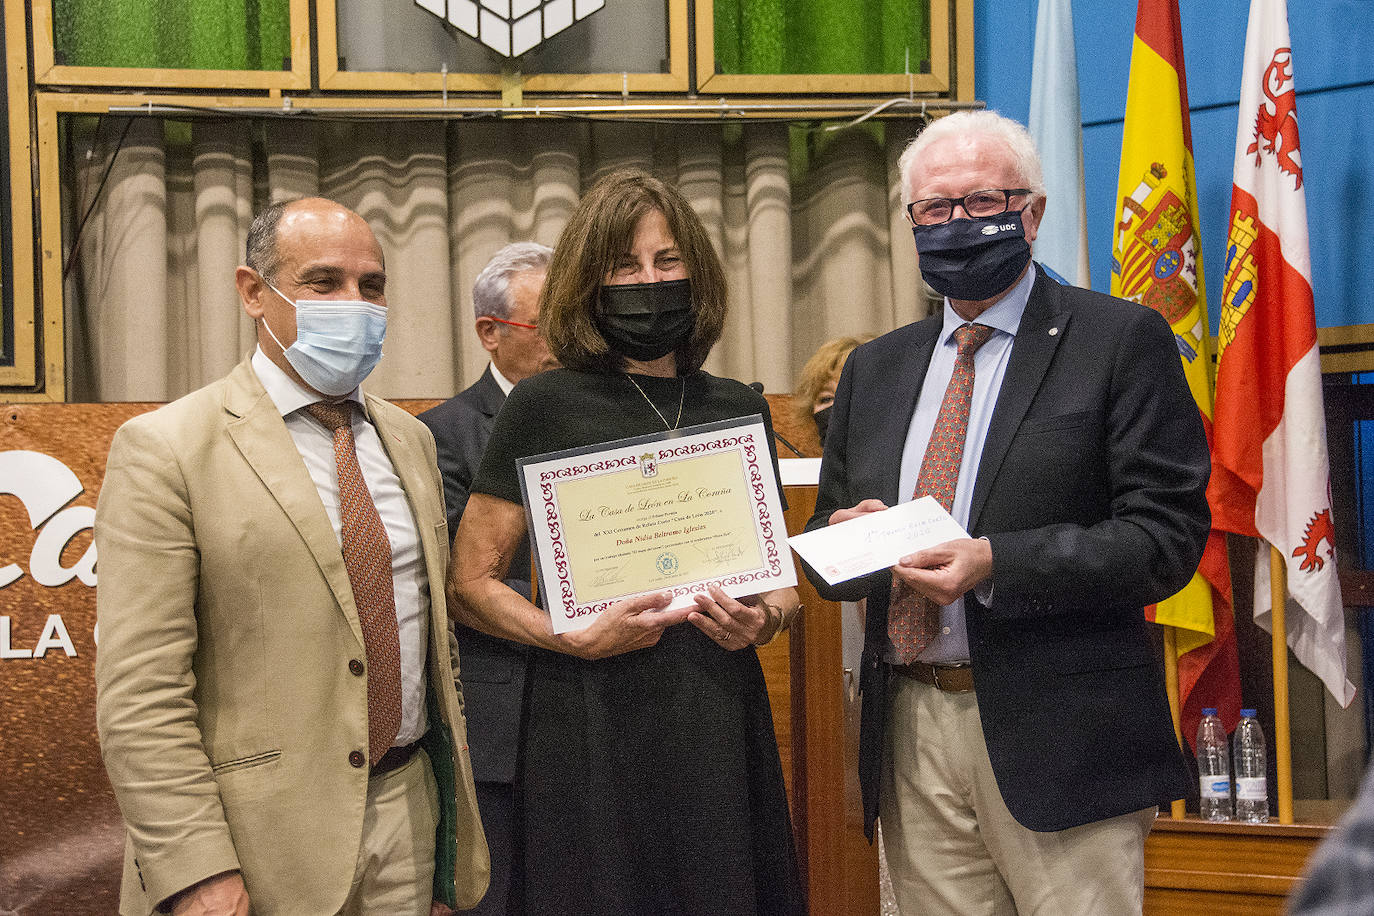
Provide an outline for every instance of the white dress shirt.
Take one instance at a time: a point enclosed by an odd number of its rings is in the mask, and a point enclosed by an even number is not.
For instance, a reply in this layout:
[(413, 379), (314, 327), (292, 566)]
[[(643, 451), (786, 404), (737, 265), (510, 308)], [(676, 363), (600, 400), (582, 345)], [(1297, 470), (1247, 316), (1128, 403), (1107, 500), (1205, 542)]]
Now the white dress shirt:
[[(363, 409), (352, 411), (352, 429), (359, 466), (391, 544), (394, 596), (399, 635), (402, 699), (402, 717), (395, 745), (405, 745), (419, 739), (427, 729), (424, 692), (427, 633), (430, 608), (429, 585), (414, 518), (403, 487), (370, 419), (358, 388), (344, 398), (358, 403)], [(281, 415), (318, 492), (337, 539), (342, 540), (337, 471), (332, 433), (303, 408), (321, 399), (293, 380), (259, 348), (252, 357), (252, 367)]]
[[(974, 355), (974, 384), (968, 425), (951, 515), (967, 530), (971, 503), (981, 453), (1016, 335), (1036, 274), (1033, 265), (1005, 296), (975, 320), (995, 330)], [(953, 332), (968, 322), (956, 314), (946, 297), (943, 324), (909, 427), (901, 461), (899, 502), (911, 501), (923, 460), (946, 391), (953, 374), (958, 348)], [(969, 652), (963, 597), (940, 609), (940, 629), (917, 659), (928, 664), (955, 664), (969, 661)], [(895, 650), (889, 642), (886, 653), (888, 662), (898, 662)]]
[(489, 366), (494, 379), (504, 395), (509, 396), (516, 383), (510, 381), (499, 371), (494, 362), (490, 362)]

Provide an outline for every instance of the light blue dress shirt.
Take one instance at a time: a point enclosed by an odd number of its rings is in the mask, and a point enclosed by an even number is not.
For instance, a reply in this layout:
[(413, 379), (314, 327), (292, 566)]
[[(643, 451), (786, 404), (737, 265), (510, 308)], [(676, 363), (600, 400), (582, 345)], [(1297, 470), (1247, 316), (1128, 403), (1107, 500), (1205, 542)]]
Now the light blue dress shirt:
[[(974, 355), (974, 387), (958, 482), (950, 514), (967, 530), (971, 502), (979, 461), (1015, 339), (1036, 275), (1033, 265), (1007, 294), (975, 320), (996, 330)], [(911, 501), (927, 446), (955, 366), (958, 348), (953, 331), (967, 323), (945, 299), (943, 325), (909, 426), (901, 460), (899, 502)], [(963, 597), (940, 609), (940, 630), (930, 644), (916, 657), (927, 664), (958, 664), (970, 660)], [(899, 661), (890, 642), (886, 653), (888, 662)]]

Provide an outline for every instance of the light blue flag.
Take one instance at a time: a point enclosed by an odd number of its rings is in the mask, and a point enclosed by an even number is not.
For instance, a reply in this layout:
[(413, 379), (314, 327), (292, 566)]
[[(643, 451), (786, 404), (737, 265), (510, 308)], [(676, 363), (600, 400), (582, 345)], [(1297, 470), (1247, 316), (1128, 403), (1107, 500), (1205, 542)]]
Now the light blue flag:
[(1030, 99), (1029, 130), (1042, 157), (1048, 202), (1034, 247), (1035, 259), (1078, 286), (1089, 287), (1089, 277), (1081, 122), (1071, 0), (1040, 0), (1037, 17)]

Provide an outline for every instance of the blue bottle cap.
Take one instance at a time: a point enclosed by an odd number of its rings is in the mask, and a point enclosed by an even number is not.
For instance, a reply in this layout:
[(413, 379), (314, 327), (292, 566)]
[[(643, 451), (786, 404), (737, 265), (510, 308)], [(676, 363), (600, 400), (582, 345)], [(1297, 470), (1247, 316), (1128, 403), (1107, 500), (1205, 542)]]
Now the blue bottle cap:
[(1217, 708), (1207, 707), (1202, 709), (1202, 714), (1205, 716), (1216, 716), (1218, 711)]
[(1243, 709), (1239, 712), (1242, 718), (1256, 718), (1256, 709)]

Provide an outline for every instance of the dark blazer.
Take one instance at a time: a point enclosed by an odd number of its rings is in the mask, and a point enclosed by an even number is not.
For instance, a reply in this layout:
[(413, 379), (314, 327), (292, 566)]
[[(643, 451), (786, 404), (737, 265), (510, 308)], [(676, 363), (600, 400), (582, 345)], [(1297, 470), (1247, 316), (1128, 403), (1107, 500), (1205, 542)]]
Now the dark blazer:
[[(516, 772), (528, 648), (456, 623), (461, 659), (461, 672), (474, 777), (479, 782), (513, 783)], [(476, 383), (456, 396), (418, 416), (434, 434), (450, 532), (455, 532), (469, 497), (471, 485), (504, 398), (489, 366)], [(525, 541), (514, 553), (505, 583), (527, 598), (530, 594), (530, 549)]]
[[(1195, 572), (1211, 520), (1204, 493), (1210, 466), (1204, 430), (1185, 381), (1172, 332), (1161, 316), (1146, 307), (1059, 284), (1038, 271), (1017, 335), (981, 454), (967, 530), (990, 540), (993, 557), (991, 606), (965, 595), (972, 667), (987, 750), (1009, 812), (1024, 826), (1040, 831), (1065, 829), (1180, 798), (1187, 792), (1188, 778), (1171, 724), (1160, 667), (1141, 608), (1178, 591)], [(903, 443), (942, 324), (938, 314), (860, 346), (847, 361), (838, 387), (823, 461), (817, 507), (807, 529), (824, 526), (833, 512), (872, 497), (896, 505)], [(831, 588), (809, 568), (808, 576), (827, 599), (868, 601), (863, 659), (860, 769), (867, 829), (876, 819), (890, 669), (883, 660), (891, 577), (887, 569)]]

